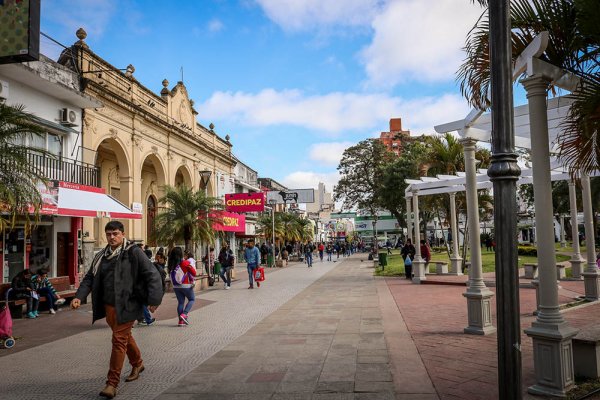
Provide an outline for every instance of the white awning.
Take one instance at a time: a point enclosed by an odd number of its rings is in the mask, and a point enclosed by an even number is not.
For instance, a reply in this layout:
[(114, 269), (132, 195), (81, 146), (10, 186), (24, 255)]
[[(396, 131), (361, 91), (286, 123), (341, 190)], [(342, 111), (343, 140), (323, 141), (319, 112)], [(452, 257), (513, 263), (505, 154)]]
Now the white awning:
[(58, 200), (57, 215), (79, 217), (106, 217), (116, 219), (142, 219), (142, 213), (136, 213), (117, 200), (105, 193), (104, 189), (65, 182), (58, 182)]

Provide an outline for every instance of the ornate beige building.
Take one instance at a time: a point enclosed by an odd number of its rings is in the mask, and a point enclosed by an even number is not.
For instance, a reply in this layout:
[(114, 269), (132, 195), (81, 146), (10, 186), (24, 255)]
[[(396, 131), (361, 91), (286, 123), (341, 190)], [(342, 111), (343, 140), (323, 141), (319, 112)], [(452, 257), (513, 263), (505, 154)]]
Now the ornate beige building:
[[(103, 107), (85, 110), (83, 121), (83, 161), (99, 166), (101, 187), (125, 205), (141, 212), (141, 219), (123, 220), (128, 238), (142, 240), (149, 239), (163, 185), (174, 185), (181, 184), (198, 189), (203, 189), (200, 171), (211, 171), (211, 177), (207, 186), (207, 194), (219, 197), (234, 190), (228, 187), (235, 161), (231, 154), (231, 145), (228, 135), (224, 140), (215, 133), (212, 124), (209, 129), (196, 122), (197, 112), (184, 84), (179, 82), (169, 90), (169, 81), (163, 79), (160, 94), (156, 94), (136, 80), (133, 66), (129, 65), (124, 72), (114, 67), (91, 50), (85, 42), (87, 34), (81, 28), (77, 32), (78, 41), (61, 55), (59, 62), (80, 73), (84, 93), (103, 102)], [(101, 216), (94, 219), (88, 218), (84, 220), (83, 235), (88, 245), (87, 256), (92, 242), (96, 248), (105, 245), (103, 226), (110, 218)]]

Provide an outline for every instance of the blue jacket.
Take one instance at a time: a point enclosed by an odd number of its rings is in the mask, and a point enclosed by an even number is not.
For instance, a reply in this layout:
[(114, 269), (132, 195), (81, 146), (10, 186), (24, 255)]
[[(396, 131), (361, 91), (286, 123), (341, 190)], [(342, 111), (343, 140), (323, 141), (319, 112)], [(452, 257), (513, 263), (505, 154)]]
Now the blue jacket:
[(250, 264), (260, 265), (260, 253), (259, 249), (255, 246), (251, 248), (245, 248), (244, 253), (245, 258), (247, 263)]

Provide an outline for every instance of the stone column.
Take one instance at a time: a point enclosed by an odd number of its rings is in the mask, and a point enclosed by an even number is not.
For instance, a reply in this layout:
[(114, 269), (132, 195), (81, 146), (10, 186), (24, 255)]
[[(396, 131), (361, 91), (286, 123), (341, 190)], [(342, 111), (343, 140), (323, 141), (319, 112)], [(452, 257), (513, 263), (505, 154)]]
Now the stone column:
[(481, 258), (480, 229), (477, 194), (476, 165), (475, 152), (477, 140), (466, 138), (460, 140), (464, 147), (464, 153), (466, 176), (466, 188), (467, 214), (469, 234), (469, 243), (471, 258), (471, 265), (469, 269), (469, 286), (467, 290), (463, 295), (467, 298), (468, 316), (468, 326), (464, 329), (464, 333), (484, 335), (497, 331), (492, 324), (491, 299), (493, 292), (487, 288), (483, 280)]
[(406, 208), (407, 234), (407, 239), (411, 239), (411, 243), (412, 241), (414, 243), (412, 231), (412, 220), (411, 216), (412, 210), (412, 203), (411, 205), (412, 200), (411, 197), (406, 197)]
[(419, 283), (422, 281), (426, 280), (425, 271), (425, 261), (421, 258), (420, 243), (420, 219), (419, 215), (418, 194), (418, 190), (414, 190), (412, 198), (413, 202), (414, 222), (413, 220), (414, 230), (414, 235), (415, 257), (413, 261), (413, 276), (412, 283)]
[(568, 184), (569, 190), (570, 209), (572, 230), (573, 254), (571, 260), (570, 260), (572, 272), (572, 277), (575, 279), (582, 279), (582, 265), (584, 261), (581, 256), (580, 251), (579, 235), (577, 217), (578, 210), (577, 210), (575, 181), (569, 180)]
[(560, 220), (560, 242), (561, 248), (565, 248), (566, 247), (565, 232), (564, 225), (565, 221), (564, 219), (564, 215), (561, 214), (560, 217), (559, 222)]
[(461, 266), (462, 264), (462, 259), (459, 253), (459, 239), (457, 226), (456, 213), (456, 204), (455, 199), (457, 194), (453, 192), (449, 193), (450, 199), (450, 217), (452, 237), (452, 253), (450, 259), (450, 275), (463, 275)]
[(528, 388), (529, 393), (541, 395), (564, 397), (566, 393), (574, 384), (572, 338), (578, 332), (567, 323), (559, 312), (554, 235), (548, 130), (547, 111), (547, 91), (550, 81), (539, 75), (533, 75), (521, 81), (526, 90), (528, 99), (531, 143), (533, 166), (533, 180), (536, 232), (538, 246), (539, 302), (537, 317), (531, 328), (524, 330), (533, 340), (533, 349), (536, 384)]
[(595, 243), (595, 235), (593, 223), (593, 214), (591, 198), (590, 181), (589, 175), (582, 172), (581, 175), (582, 195), (584, 216), (585, 232), (585, 237), (587, 260), (586, 266), (583, 273), (585, 289), (585, 296), (587, 300), (595, 301), (600, 299), (600, 275), (596, 266)]

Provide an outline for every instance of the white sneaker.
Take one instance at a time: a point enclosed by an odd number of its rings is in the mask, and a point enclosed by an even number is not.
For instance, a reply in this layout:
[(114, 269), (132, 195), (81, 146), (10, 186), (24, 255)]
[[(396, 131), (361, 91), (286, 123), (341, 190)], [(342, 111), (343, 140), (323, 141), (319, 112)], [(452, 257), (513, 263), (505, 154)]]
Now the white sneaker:
[(54, 309), (50, 308), (49, 313), (52, 314), (56, 314), (56, 311)]
[(225, 289), (228, 290), (230, 289), (230, 286), (226, 286)]

